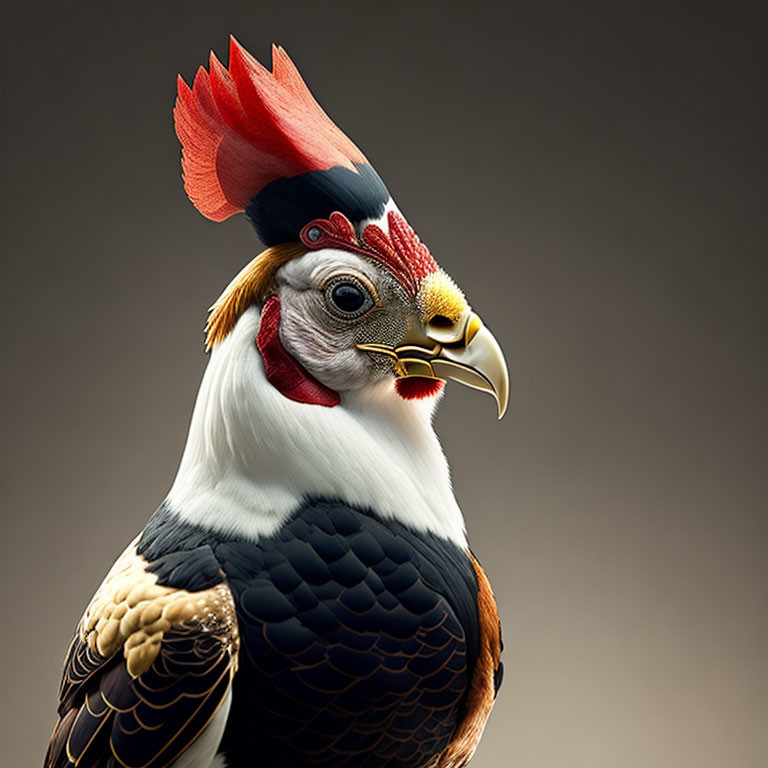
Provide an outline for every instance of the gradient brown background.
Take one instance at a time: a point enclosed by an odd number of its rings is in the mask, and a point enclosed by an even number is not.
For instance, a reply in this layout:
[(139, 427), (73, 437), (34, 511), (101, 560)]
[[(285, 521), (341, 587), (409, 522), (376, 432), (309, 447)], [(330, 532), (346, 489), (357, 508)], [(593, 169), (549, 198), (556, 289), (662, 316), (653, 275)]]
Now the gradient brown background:
[(766, 46), (766, 14), (755, 5), (545, 4), (201, 3), (90, 3), (32, 4), (3, 21), (3, 244), (2, 679), (2, 764), (17, 767), (39, 765), (52, 723), (58, 676), (73, 625), (110, 563), (162, 499), (174, 475), (204, 362), (201, 329), (206, 308), (259, 246), (244, 218), (216, 226), (197, 215), (183, 193), (171, 116), (176, 71), (190, 79), (212, 46), (224, 57), (230, 31), (264, 61), (273, 40), (285, 44), (326, 109), (366, 152), (421, 235), (503, 342), (512, 370), (511, 413), (498, 425), (488, 397), (452, 385), (437, 421), (474, 543), (496, 587), (505, 627), (506, 683), (474, 764), (477, 768), (768, 766), (768, 623), (766, 619), (766, 378), (766, 117), (760, 53)]

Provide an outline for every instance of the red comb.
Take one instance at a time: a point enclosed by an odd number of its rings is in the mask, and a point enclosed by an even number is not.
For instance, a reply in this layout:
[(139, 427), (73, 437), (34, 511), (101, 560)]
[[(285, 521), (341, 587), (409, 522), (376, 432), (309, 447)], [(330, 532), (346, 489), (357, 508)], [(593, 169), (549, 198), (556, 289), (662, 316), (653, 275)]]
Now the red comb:
[(209, 73), (202, 66), (198, 71), (191, 89), (179, 75), (174, 117), (176, 132), (182, 146), (182, 165), (185, 189), (194, 206), (208, 218), (219, 222), (245, 209), (249, 202), (264, 186), (277, 179), (340, 166), (351, 169), (367, 160), (361, 152), (329, 118), (315, 100), (285, 51), (273, 45), (271, 73), (230, 36), (229, 70), (211, 52)]
[(327, 220), (319, 219), (306, 224), (300, 234), (301, 241), (308, 249), (337, 248), (362, 254), (381, 263), (391, 271), (410, 295), (415, 296), (422, 281), (427, 275), (439, 270), (439, 266), (429, 250), (421, 241), (410, 225), (398, 212), (388, 211), (387, 218), (389, 235), (376, 224), (368, 224), (359, 240), (354, 228), (344, 214), (333, 212)]

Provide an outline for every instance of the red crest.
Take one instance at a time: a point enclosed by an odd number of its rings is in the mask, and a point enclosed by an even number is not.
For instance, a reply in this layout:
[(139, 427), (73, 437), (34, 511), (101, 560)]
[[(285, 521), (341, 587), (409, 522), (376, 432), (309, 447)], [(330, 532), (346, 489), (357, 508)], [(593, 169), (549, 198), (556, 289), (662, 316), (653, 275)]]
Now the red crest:
[(228, 70), (211, 51), (209, 72), (200, 66), (191, 89), (179, 75), (174, 117), (176, 132), (183, 148), (182, 163), (185, 189), (194, 206), (208, 218), (219, 222), (245, 209), (251, 199), (265, 186), (276, 179), (339, 166), (353, 169), (355, 165), (367, 162), (363, 154), (330, 119), (315, 100), (283, 48), (273, 46), (271, 73), (231, 37)]

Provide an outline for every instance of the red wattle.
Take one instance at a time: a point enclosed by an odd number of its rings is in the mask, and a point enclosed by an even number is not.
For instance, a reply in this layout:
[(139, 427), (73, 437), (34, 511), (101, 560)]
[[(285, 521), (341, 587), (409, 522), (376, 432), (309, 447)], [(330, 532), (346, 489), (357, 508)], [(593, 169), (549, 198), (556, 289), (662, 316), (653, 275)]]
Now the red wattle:
[(257, 337), (257, 346), (264, 362), (266, 376), (269, 382), (287, 398), (302, 403), (332, 407), (339, 404), (340, 397), (338, 393), (325, 386), (304, 369), (284, 348), (279, 336), (280, 302), (279, 297), (273, 296), (266, 301), (262, 310), (259, 331)]
[(397, 392), (402, 398), (407, 400), (416, 399), (422, 399), (436, 395), (441, 392), (445, 385), (446, 381), (421, 377), (404, 377), (395, 380), (395, 387)]

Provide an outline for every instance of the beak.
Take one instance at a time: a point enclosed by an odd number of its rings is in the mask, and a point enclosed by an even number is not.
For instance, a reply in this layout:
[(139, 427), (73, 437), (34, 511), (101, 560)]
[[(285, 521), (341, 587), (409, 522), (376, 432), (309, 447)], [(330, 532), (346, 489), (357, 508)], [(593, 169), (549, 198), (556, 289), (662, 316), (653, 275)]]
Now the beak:
[(425, 343), (406, 344), (395, 348), (381, 344), (357, 344), (359, 349), (372, 353), (384, 355), (392, 359), (398, 376), (414, 376), (436, 379), (449, 379), (492, 394), (496, 401), (500, 420), (507, 410), (509, 395), (509, 375), (504, 355), (497, 341), (475, 313), (467, 311), (454, 323), (428, 323), (426, 328)]

